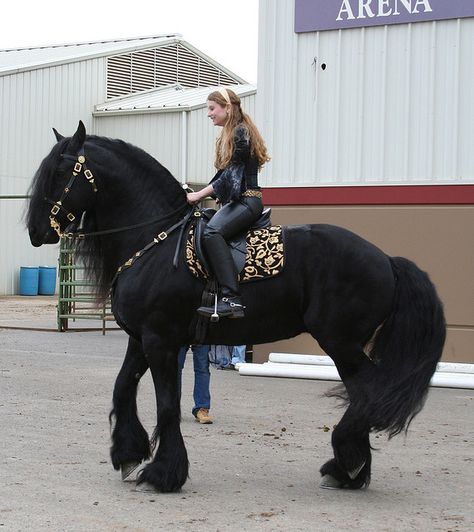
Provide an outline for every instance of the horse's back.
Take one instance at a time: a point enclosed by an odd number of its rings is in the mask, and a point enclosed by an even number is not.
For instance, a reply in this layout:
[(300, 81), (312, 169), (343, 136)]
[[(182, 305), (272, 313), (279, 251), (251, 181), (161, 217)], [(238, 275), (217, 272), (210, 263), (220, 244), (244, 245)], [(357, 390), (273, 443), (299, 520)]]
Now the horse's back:
[(341, 272), (350, 269), (357, 276), (368, 274), (373, 270), (377, 270), (378, 275), (392, 276), (392, 270), (389, 258), (379, 247), (353, 232), (345, 228), (329, 224), (306, 224), (304, 225), (291, 225), (283, 226), (286, 262), (289, 267), (293, 262), (300, 272), (303, 266), (319, 269), (323, 268)]

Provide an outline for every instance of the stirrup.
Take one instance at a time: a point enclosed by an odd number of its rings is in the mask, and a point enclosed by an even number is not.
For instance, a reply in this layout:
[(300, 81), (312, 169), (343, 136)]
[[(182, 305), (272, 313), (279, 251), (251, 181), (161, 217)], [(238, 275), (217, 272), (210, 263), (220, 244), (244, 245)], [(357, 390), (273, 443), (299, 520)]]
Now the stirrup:
[[(214, 302), (214, 306), (202, 306), (197, 309), (197, 312), (202, 315), (209, 318), (213, 322), (218, 322), (220, 317), (239, 318), (244, 317), (244, 312), (245, 306), (239, 303), (234, 302), (231, 300), (238, 296), (232, 297), (222, 297), (218, 302), (216, 297)], [(219, 308), (223, 304), (228, 308)]]
[(222, 297), (222, 301), (230, 306), (232, 310), (230, 315), (228, 316), (231, 318), (239, 318), (244, 317), (244, 312), (245, 306), (239, 303), (235, 303), (231, 300), (235, 298)]

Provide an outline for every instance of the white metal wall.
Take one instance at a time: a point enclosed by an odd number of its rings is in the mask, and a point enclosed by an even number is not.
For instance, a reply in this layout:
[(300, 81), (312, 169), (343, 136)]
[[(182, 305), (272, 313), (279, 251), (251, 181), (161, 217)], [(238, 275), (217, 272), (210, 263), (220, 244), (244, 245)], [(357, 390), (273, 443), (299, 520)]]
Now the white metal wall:
[(264, 172), (262, 182), (268, 186), (407, 183), (465, 183), (474, 181), (474, 109), (473, 100), (474, 78), (474, 18), (298, 34), (294, 33), (294, 0), (260, 0), (258, 94), (258, 119), (273, 159)]
[(91, 111), (96, 103), (105, 100), (105, 58), (100, 58), (52, 67), (23, 72), (14, 75), (0, 76), (0, 102), (1, 110), (0, 147), (2, 155), (0, 159), (0, 194), (14, 193), (21, 194), (26, 192), (32, 177), (40, 162), (55, 142), (54, 136), (51, 130), (53, 126), (66, 136), (76, 131), (78, 120), (82, 119), (89, 131), (91, 126)]
[(130, 114), (95, 117), (95, 128), (98, 135), (114, 138), (118, 138), (142, 148), (154, 157), (172, 173), (178, 179), (181, 173), (180, 162), (181, 118), (180, 113), (148, 113), (146, 114)]
[[(82, 119), (91, 133), (91, 111), (96, 103), (105, 100), (105, 64), (103, 58), (23, 72), (14, 75), (0, 76), (0, 114), (1, 118), (0, 139), (0, 219), (2, 251), (0, 255), (0, 295), (18, 293), (19, 267), (26, 265), (57, 265), (58, 246), (43, 246), (37, 249), (31, 246), (22, 218), (25, 208), (25, 200), (20, 198), (26, 194), (32, 178), (42, 159), (48, 152), (55, 142), (51, 127), (55, 127), (66, 136), (73, 133), (77, 127), (78, 120)], [(20, 196), (16, 199), (7, 199), (6, 196)]]
[[(173, 174), (181, 182), (185, 181), (190, 184), (206, 184), (214, 174), (214, 151), (215, 139), (220, 129), (215, 127), (207, 117), (207, 108), (200, 108), (191, 111), (161, 112), (151, 112), (106, 116), (102, 115), (95, 117), (95, 130), (99, 135), (122, 139), (142, 148), (153, 156)], [(255, 116), (255, 95), (242, 97), (242, 108), (253, 117)], [(183, 148), (186, 152), (186, 173), (183, 168)], [(183, 127), (186, 127), (186, 141), (183, 147)], [(186, 126), (183, 125), (183, 113), (185, 114)]]

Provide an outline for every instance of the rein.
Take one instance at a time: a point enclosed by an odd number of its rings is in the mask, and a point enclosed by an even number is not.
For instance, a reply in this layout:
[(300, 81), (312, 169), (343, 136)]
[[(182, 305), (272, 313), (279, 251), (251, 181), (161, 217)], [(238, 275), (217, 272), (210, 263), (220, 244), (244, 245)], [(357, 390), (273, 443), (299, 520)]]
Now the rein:
[(159, 221), (163, 221), (179, 213), (189, 206), (187, 204), (163, 216), (157, 217), (142, 223), (106, 230), (83, 233), (78, 231), (74, 232), (61, 232), (60, 223), (55, 219), (60, 211), (64, 212), (68, 220), (72, 222), (76, 219), (75, 215), (64, 207), (64, 200), (71, 190), (77, 176), (83, 174), (92, 187), (95, 194), (98, 190), (92, 171), (87, 168), (84, 147), (82, 146), (78, 153), (77, 158), (68, 154), (60, 154), (65, 159), (72, 160), (75, 164), (72, 171), (72, 174), (59, 200), (54, 201), (47, 197), (43, 198), (49, 203), (53, 205), (50, 212), (50, 225), (56, 232), (60, 238), (63, 237), (70, 239), (83, 239), (87, 237), (107, 235), (147, 226)]
[(85, 233), (77, 232), (72, 232), (64, 233), (60, 236), (70, 239), (83, 239), (87, 237), (94, 236), (98, 236), (116, 233), (125, 231), (150, 225), (156, 222), (165, 220), (184, 210), (189, 205), (185, 205), (181, 207), (172, 211), (166, 215), (162, 216), (140, 223), (132, 225), (106, 230)]

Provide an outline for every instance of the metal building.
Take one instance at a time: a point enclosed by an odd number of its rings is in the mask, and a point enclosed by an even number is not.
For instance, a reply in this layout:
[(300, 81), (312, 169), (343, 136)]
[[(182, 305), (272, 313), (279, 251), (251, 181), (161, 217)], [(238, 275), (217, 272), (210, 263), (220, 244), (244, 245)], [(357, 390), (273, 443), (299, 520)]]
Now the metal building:
[[(139, 146), (152, 155), (171, 171), (173, 175), (183, 183), (204, 185), (208, 182), (213, 166), (214, 147), (217, 131), (207, 117), (206, 99), (212, 88), (204, 87), (185, 89), (177, 84), (121, 98), (114, 98), (95, 106), (94, 115), (97, 133), (104, 136), (120, 138)], [(250, 114), (255, 114), (256, 86), (247, 84), (229, 86), (241, 97), (243, 108)]]
[[(212, 128), (202, 109), (211, 86), (237, 86), (236, 91), (253, 101), (256, 88), (246, 85), (244, 80), (192, 46), (176, 34), (140, 38), (5, 50), (0, 50), (0, 113), (2, 126), (0, 132), (0, 216), (1, 238), (0, 269), (0, 296), (18, 293), (18, 267), (26, 265), (56, 264), (58, 251), (57, 246), (32, 247), (22, 221), (28, 187), (35, 171), (54, 143), (53, 126), (65, 136), (74, 132), (80, 119), (84, 122), (89, 133), (106, 135), (130, 141), (150, 152), (175, 175), (192, 183), (205, 181), (212, 173)], [(134, 96), (151, 100), (145, 117), (138, 109), (121, 110), (120, 106), (134, 105)], [(175, 95), (168, 106), (166, 98)]]
[[(401, 255), (412, 259), (433, 278), (444, 302), (448, 323), (448, 338), (444, 358), (454, 361), (474, 361), (474, 283), (472, 273), (474, 262), (474, 3), (463, 0), (389, 0), (385, 1), (327, 0), (260, 0), (257, 118), (272, 157), (262, 176), (265, 203), (274, 207), (274, 220), (283, 223), (330, 223), (346, 227), (375, 243), (390, 255)], [(292, 341), (264, 347), (260, 351), (315, 352), (312, 341), (305, 336)]]

